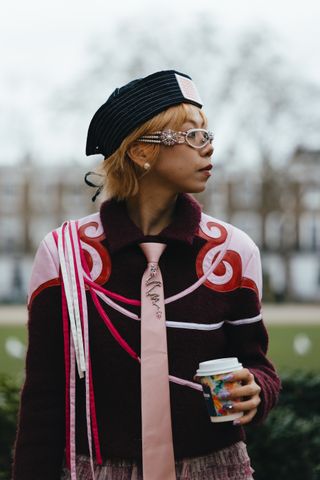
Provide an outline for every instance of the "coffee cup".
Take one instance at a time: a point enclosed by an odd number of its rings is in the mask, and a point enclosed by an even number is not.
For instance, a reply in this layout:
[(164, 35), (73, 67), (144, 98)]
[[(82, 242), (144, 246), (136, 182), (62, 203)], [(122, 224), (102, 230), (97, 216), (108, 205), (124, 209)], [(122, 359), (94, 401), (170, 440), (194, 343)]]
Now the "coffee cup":
[[(220, 395), (224, 393), (231, 393), (233, 389), (241, 386), (241, 383), (237, 381), (233, 381), (225, 378), (228, 374), (242, 369), (242, 365), (236, 357), (231, 357), (227, 358), (223, 358), (202, 362), (201, 362), (195, 376), (199, 378), (202, 385), (204, 396), (211, 422), (217, 423), (218, 422), (232, 421), (243, 416), (243, 412), (234, 412), (230, 411), (230, 402), (226, 399), (221, 398)], [(233, 403), (241, 400), (238, 399), (233, 401)]]

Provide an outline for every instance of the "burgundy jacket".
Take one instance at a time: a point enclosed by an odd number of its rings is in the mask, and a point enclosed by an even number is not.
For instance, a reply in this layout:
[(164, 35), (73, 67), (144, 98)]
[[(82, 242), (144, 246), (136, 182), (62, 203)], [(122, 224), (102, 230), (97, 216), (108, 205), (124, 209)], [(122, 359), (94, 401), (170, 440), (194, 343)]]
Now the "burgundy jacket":
[[(145, 236), (128, 216), (125, 202), (110, 200), (103, 203), (99, 212), (79, 220), (79, 234), (96, 282), (111, 291), (133, 299), (140, 299), (141, 279), (147, 263), (138, 243), (145, 241), (158, 241), (167, 243), (167, 247), (160, 260), (165, 297), (171, 296), (193, 285), (208, 269), (222, 248), (227, 247), (223, 259), (205, 283), (186, 296), (166, 305), (169, 374), (192, 381), (200, 362), (221, 357), (236, 356), (244, 366), (250, 369), (261, 388), (261, 402), (252, 423), (262, 422), (276, 402), (280, 387), (280, 382), (273, 366), (266, 357), (268, 338), (261, 314), (261, 266), (259, 250), (252, 240), (240, 229), (202, 213), (199, 205), (190, 195), (180, 194), (177, 200), (174, 221), (157, 236)], [(14, 480), (56, 480), (60, 478), (65, 446), (65, 381), (59, 264), (52, 231), (41, 242), (35, 259), (29, 293), (29, 344), (26, 362), (26, 378), (22, 393), (17, 436), (15, 446), (13, 474)], [(140, 365), (124, 351), (110, 334), (88, 295), (90, 345), (99, 437), (103, 459), (141, 459)], [(170, 382), (174, 450), (176, 459), (206, 454), (223, 448), (245, 438), (243, 428), (228, 422), (215, 424), (210, 422), (202, 392)], [(103, 304), (105, 310), (121, 335), (136, 352), (140, 355), (140, 323)], [(77, 378), (77, 453), (88, 454), (85, 414), (84, 380)], [(140, 306), (125, 307), (139, 315)]]

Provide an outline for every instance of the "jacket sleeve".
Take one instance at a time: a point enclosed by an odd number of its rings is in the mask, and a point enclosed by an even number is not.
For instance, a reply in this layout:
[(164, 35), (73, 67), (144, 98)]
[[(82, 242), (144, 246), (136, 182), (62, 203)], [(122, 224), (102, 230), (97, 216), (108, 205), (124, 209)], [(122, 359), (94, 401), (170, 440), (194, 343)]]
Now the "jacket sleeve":
[(258, 407), (257, 413), (251, 423), (261, 423), (266, 417), (277, 401), (281, 385), (280, 380), (271, 361), (267, 358), (268, 342), (268, 334), (262, 318), (261, 306), (262, 288), (262, 276), (260, 254), (258, 247), (254, 244), (250, 247), (250, 254), (242, 272), (241, 285), (233, 294), (233, 298), (231, 303), (230, 316), (225, 326), (228, 338), (229, 352), (230, 356), (237, 356), (244, 367), (248, 368), (253, 373), (256, 382), (261, 388), (260, 398), (261, 402)]
[[(43, 239), (35, 258), (30, 284), (38, 286), (29, 306), (28, 329), (28, 346), (26, 364), (25, 380), (21, 395), (17, 434), (14, 449), (13, 480), (60, 480), (65, 442), (65, 410), (64, 406), (65, 396), (65, 381), (63, 335), (61, 308), (61, 294), (60, 287), (57, 283), (59, 275), (56, 260), (53, 258), (47, 243)], [(48, 278), (48, 272), (55, 273), (57, 278)], [(48, 281), (39, 285), (39, 279)]]

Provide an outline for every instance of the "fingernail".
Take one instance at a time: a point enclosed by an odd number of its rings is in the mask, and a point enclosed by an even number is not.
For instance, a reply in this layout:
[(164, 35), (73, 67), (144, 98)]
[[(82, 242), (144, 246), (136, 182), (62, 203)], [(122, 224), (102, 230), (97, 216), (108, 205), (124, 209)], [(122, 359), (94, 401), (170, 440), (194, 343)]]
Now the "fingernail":
[(222, 379), (223, 381), (227, 381), (232, 380), (234, 376), (232, 375), (234, 374), (229, 374), (222, 377)]
[(221, 391), (223, 392), (219, 393), (218, 397), (223, 400), (223, 399), (227, 399), (229, 396), (230, 395), (229, 392), (225, 391)]
[(224, 408), (231, 410), (233, 407), (233, 403), (231, 402), (227, 402), (223, 404)]
[(240, 425), (240, 420), (236, 419), (233, 421), (233, 425), (237, 426)]

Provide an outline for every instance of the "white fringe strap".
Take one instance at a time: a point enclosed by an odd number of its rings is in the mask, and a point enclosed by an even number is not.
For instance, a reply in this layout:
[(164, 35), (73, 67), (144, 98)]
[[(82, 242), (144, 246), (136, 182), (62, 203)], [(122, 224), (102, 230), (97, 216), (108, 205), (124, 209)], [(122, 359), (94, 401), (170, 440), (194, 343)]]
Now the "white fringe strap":
[(79, 250), (79, 243), (76, 222), (72, 221), (64, 223), (58, 234), (58, 250), (61, 269), (61, 275), (66, 297), (71, 332), (70, 339), (70, 380), (69, 384), (70, 420), (70, 471), (72, 480), (77, 480), (76, 467), (76, 390), (75, 366), (76, 364), (80, 379), (85, 377), (86, 407), (86, 419), (91, 471), (92, 477), (95, 480), (93, 461), (91, 422), (90, 387), (90, 359), (89, 344), (88, 313), (83, 274)]

